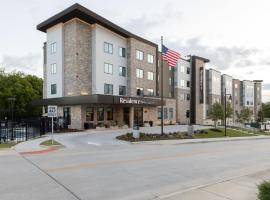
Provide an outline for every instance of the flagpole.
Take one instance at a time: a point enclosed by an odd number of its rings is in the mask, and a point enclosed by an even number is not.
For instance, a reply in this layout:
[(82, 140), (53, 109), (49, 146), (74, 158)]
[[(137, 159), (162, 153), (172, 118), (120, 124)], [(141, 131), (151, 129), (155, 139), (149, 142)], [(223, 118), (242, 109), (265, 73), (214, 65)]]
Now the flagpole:
[[(161, 134), (162, 136), (164, 133), (164, 116), (163, 101), (163, 97), (164, 99), (163, 94), (163, 56), (161, 53)], [(162, 54), (163, 53), (163, 49), (162, 51), (163, 45), (163, 36), (161, 36), (161, 52)]]

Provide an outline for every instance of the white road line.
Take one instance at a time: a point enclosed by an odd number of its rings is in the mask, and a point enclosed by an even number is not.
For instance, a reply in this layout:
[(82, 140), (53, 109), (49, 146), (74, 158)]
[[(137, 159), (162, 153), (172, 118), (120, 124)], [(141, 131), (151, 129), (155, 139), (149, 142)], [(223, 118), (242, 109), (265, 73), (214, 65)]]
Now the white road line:
[(91, 145), (100, 146), (100, 144), (98, 143), (91, 142), (87, 142), (87, 144)]

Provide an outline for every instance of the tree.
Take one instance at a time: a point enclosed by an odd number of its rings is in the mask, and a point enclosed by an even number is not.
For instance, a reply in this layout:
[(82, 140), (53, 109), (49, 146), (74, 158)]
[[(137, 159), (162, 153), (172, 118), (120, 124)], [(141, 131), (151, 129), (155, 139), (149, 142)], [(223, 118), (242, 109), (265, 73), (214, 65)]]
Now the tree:
[(215, 125), (215, 128), (217, 128), (217, 124), (218, 120), (223, 120), (224, 116), (224, 110), (222, 104), (221, 104), (217, 102), (215, 103), (210, 107), (209, 112), (209, 118), (213, 120)]
[(263, 122), (264, 120), (264, 118), (270, 118), (270, 102), (266, 103), (262, 103), (261, 109), (259, 110), (258, 115), (258, 120), (259, 122)]
[(30, 75), (25, 75), (24, 73), (20, 72), (5, 73), (5, 70), (0, 70), (0, 119), (6, 117), (10, 118), (10, 103), (8, 98), (13, 97), (16, 99), (14, 103), (14, 112), (15, 118), (22, 118), (35, 117), (40, 116), (41, 112), (41, 107), (32, 107), (32, 100), (42, 98), (42, 79), (36, 76)]
[(226, 118), (231, 118), (233, 114), (233, 110), (232, 105), (230, 102), (227, 102), (226, 109)]
[(246, 107), (243, 107), (238, 116), (240, 122), (244, 123), (250, 120), (252, 114), (252, 110), (251, 112), (250, 108)]

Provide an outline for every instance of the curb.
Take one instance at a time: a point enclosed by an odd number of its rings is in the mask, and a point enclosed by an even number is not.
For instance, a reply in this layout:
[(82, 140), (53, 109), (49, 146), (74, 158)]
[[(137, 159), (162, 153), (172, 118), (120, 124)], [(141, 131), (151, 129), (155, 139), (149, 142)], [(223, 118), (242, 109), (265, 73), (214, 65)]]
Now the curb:
[[(252, 136), (248, 137), (241, 137), (229, 138), (225, 138), (219, 139), (213, 138), (213, 140), (206, 139), (202, 139), (199, 141), (191, 141), (197, 139), (181, 139), (184, 141), (174, 140), (163, 140), (149, 141), (131, 142), (130, 143), (135, 145), (138, 144), (148, 144), (169, 145), (175, 145), (188, 144), (205, 143), (223, 142), (230, 142), (239, 141), (256, 140), (265, 140), (270, 139), (270, 136)], [(189, 140), (190, 141), (185, 141), (185, 140)]]
[(48, 147), (50, 148), (39, 150), (29, 151), (23, 152), (19, 152), (20, 155), (36, 155), (43, 154), (55, 151), (59, 149), (59, 147)]

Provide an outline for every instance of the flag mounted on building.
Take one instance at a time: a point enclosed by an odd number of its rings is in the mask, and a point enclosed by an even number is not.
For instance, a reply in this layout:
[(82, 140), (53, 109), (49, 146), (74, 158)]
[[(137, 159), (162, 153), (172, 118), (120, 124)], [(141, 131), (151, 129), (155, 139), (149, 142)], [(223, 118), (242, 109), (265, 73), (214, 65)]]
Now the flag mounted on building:
[(180, 58), (180, 54), (174, 51), (167, 48), (166, 46), (162, 45), (162, 54), (163, 60), (167, 62), (169, 66), (174, 67), (175, 67), (177, 63), (179, 58)]

